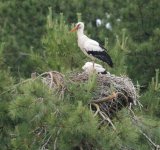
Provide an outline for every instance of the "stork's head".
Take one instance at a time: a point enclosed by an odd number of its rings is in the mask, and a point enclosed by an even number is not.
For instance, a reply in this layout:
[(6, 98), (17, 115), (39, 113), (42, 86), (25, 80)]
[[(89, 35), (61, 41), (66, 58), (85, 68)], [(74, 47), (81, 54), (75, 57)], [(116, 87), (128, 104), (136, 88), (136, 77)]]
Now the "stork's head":
[(72, 32), (82, 30), (83, 32), (84, 28), (84, 23), (82, 22), (78, 22), (74, 28), (69, 32)]

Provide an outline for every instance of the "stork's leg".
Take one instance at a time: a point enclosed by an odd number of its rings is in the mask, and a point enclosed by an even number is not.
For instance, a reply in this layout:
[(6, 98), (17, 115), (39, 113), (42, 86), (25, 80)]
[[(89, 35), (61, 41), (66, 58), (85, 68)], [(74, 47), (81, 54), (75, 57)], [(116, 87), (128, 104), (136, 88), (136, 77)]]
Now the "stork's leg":
[(93, 63), (93, 69), (95, 69), (94, 64), (95, 66), (95, 59), (94, 58), (92, 59)]

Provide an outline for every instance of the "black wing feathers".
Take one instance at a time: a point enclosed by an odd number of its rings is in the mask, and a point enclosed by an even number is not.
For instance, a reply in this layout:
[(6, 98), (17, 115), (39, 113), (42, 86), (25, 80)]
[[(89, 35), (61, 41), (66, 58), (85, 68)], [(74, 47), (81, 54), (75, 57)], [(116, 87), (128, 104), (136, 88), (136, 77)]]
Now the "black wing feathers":
[(87, 51), (88, 54), (93, 56), (105, 62), (111, 67), (113, 67), (113, 63), (111, 57), (104, 51)]

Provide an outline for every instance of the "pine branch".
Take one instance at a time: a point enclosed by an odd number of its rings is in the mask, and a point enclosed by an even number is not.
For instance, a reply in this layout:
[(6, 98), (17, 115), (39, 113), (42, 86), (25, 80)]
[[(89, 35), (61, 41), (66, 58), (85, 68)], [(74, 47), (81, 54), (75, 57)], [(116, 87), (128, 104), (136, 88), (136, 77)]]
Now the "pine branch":
[(49, 73), (47, 72), (45, 72), (36, 77), (28, 79), (22, 81), (17, 84), (14, 85), (14, 86), (7, 88), (9, 89), (5, 91), (0, 94), (1, 95), (2, 95), (12, 90), (13, 89), (15, 89), (17, 87), (30, 81), (36, 81), (34, 80), (38, 79), (43, 76)]
[(46, 142), (42, 145), (41, 150), (46, 150), (46, 147), (50, 140), (52, 136), (53, 135), (50, 135)]
[(54, 150), (58, 149), (57, 148), (57, 143), (58, 137), (61, 131), (61, 127), (57, 132), (57, 133), (54, 143)]
[(155, 149), (156, 150), (160, 150), (160, 145), (155, 143), (154, 141), (153, 143), (153, 141), (146, 133), (141, 130), (143, 129), (140, 129), (138, 117), (136, 116), (134, 112), (131, 108), (131, 104), (130, 107), (127, 109), (129, 110), (131, 119), (133, 123), (136, 127), (138, 127), (139, 132), (144, 136)]
[(90, 104), (94, 106), (95, 106), (97, 110), (96, 111), (94, 115), (94, 117), (98, 115), (98, 113), (103, 120), (101, 121), (104, 122), (106, 121), (110, 123), (114, 130), (116, 130), (116, 128), (109, 117), (108, 118), (107, 114), (100, 110), (99, 105), (94, 103)]

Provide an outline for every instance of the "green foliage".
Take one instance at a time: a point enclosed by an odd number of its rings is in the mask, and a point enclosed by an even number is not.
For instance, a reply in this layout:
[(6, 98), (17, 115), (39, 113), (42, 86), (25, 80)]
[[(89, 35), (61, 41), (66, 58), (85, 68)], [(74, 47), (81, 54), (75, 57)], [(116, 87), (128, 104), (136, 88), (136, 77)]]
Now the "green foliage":
[(153, 117), (158, 117), (159, 119), (160, 115), (159, 109), (160, 105), (160, 89), (159, 74), (159, 69), (156, 70), (156, 75), (153, 79), (152, 77), (152, 82), (150, 83), (148, 91), (143, 94), (141, 98), (142, 101), (145, 109), (145, 112), (149, 115)]
[(41, 81), (34, 82), (31, 80), (26, 83), (28, 84), (22, 84), (18, 87), (16, 96), (9, 106), (10, 114), (13, 120), (17, 120), (17, 124), (16, 124), (14, 133), (16, 137), (12, 139), (12, 145), (16, 150), (17, 148), (24, 149), (38, 149), (41, 145), (43, 140), (52, 133), (49, 133), (47, 129), (45, 129), (47, 120), (51, 117), (52, 113), (56, 110), (55, 104), (56, 106), (57, 99), (53, 94), (51, 90), (48, 89), (48, 87), (40, 82)]
[(61, 149), (71, 150), (74, 146), (77, 147), (83, 146), (84, 145), (86, 141), (88, 144), (92, 144), (96, 147), (98, 145), (95, 145), (98, 141), (96, 136), (97, 134), (97, 120), (93, 118), (93, 116), (87, 107), (83, 106), (81, 102), (79, 101), (77, 106), (74, 107), (73, 110), (69, 110), (66, 112), (68, 112), (67, 116), (69, 116), (63, 121), (64, 127), (64, 129), (62, 129), (62, 134), (64, 134), (60, 136), (59, 147)]
[(3, 68), (4, 66), (4, 62), (3, 53), (4, 47), (4, 43), (3, 43), (1, 44), (0, 45), (0, 67)]
[(144, 0), (138, 1), (140, 0), (134, 1), (126, 0), (122, 2), (116, 0), (116, 1), (109, 0), (107, 4), (108, 7), (107, 12), (110, 16), (109, 18), (106, 17), (105, 21), (107, 21), (111, 23), (113, 28), (113, 35), (120, 34), (122, 33), (121, 29), (125, 28), (126, 29), (127, 29), (129, 35), (129, 39), (131, 39), (131, 43), (128, 46), (128, 47), (130, 51), (127, 57), (126, 56), (127, 71), (128, 75), (136, 82), (137, 80), (142, 84), (143, 84), (147, 85), (150, 79), (154, 74), (154, 70), (160, 66), (159, 59), (159, 48), (160, 48), (157, 40), (159, 36), (159, 27), (160, 23), (158, 18), (158, 14), (160, 13), (158, 0), (150, 1), (142, 1)]
[(22, 75), (23, 75), (26, 69), (28, 70), (30, 68), (25, 66), (28, 61), (29, 51), (30, 47), (35, 47), (36, 51), (41, 51), (41, 44), (40, 40), (42, 35), (42, 33), (44, 33), (45, 28), (43, 27), (45, 23), (45, 18), (46, 18), (45, 14), (47, 13), (47, 6), (49, 2), (46, 3), (42, 1), (37, 0), (31, 1), (32, 0), (26, 1), (8, 0), (6, 1), (1, 1), (0, 4), (0, 13), (1, 19), (0, 24), (1, 42), (5, 42), (5, 44), (4, 59), (7, 66), (10, 67), (12, 72), (17, 75), (18, 70)]
[(13, 84), (13, 79), (8, 72), (1, 70), (0, 71), (0, 103), (0, 148), (6, 150), (11, 148), (10, 145), (11, 136), (11, 132), (14, 128), (14, 123), (9, 115), (8, 105), (9, 103), (12, 99), (13, 95), (12, 96), (12, 91), (10, 92), (8, 91), (9, 89)]
[(150, 1), (139, 1), (141, 0), (134, 1), (126, 0), (122, 3), (119, 1), (113, 1), (115, 2), (110, 1), (108, 2), (109, 12), (112, 16), (113, 23), (115, 27), (117, 24), (116, 18), (117, 19), (121, 19), (118, 24), (119, 28), (115, 28), (118, 29), (124, 27), (122, 28), (127, 28), (129, 31), (131, 36), (136, 42), (141, 43), (141, 42), (149, 39), (152, 35), (154, 30), (159, 27), (160, 22), (158, 20), (158, 15), (160, 11), (158, 8), (160, 4), (159, 5), (158, 0)]
[(75, 34), (70, 33), (69, 30), (70, 30), (68, 26), (64, 21), (63, 13), (59, 15), (61, 16), (57, 19), (52, 19), (52, 13), (50, 8), (49, 11), (50, 12), (47, 18), (47, 32), (42, 41), (44, 46), (45, 51), (44, 53), (45, 57), (44, 58), (47, 65), (50, 69), (53, 69), (61, 71), (71, 70), (76, 67), (79, 66), (80, 62), (82, 62), (81, 59), (78, 54), (82, 54), (81, 53), (77, 45)]
[(97, 81), (96, 78), (96, 72), (94, 72), (90, 74), (89, 77), (87, 85), (87, 92), (90, 92), (94, 90), (96, 86)]
[[(67, 22), (71, 23), (77, 21), (76, 13), (85, 10), (83, 15), (85, 20), (91, 21), (96, 19), (96, 15), (101, 16), (102, 9), (98, 11), (94, 11), (94, 7), (95, 5), (100, 7), (104, 4), (104, 0), (98, 1), (88, 2), (84, 1), (80, 3), (76, 0), (71, 0), (70, 5), (66, 5), (66, 1), (62, 0), (61, 1), (51, 0), (45, 0), (47, 1), (39, 0), (18, 1), (16, 0), (8, 0), (6, 1), (0, 1), (0, 17), (1, 15), (0, 24), (0, 31), (1, 35), (0, 42), (5, 42), (4, 58), (6, 66), (11, 68), (11, 72), (15, 76), (23, 76), (28, 77), (31, 72), (39, 70), (35, 64), (35, 62), (30, 58), (32, 54), (30, 50), (32, 49), (36, 55), (40, 55), (40, 58), (43, 59), (43, 48), (41, 40), (46, 31), (45, 25), (46, 23), (46, 16), (48, 12), (48, 7), (52, 7), (54, 17), (57, 18), (57, 14), (59, 15), (60, 12), (64, 12)], [(65, 29), (59, 29), (54, 32), (60, 31), (61, 34), (66, 32), (64, 39), (59, 41), (56, 39), (55, 43), (59, 44), (63, 41), (64, 43), (67, 36), (69, 40), (72, 38), (66, 31), (68, 27), (65, 27)], [(61, 50), (65, 51), (71, 55), (70, 50), (71, 48), (71, 52), (76, 46), (72, 45), (72, 47), (58, 46)], [(75, 60), (69, 60), (69, 66), (73, 65), (78, 66), (74, 64)], [(69, 55), (64, 55), (64, 52), (60, 55), (63, 55), (66, 59)], [(63, 37), (59, 33), (56, 37)], [(56, 67), (60, 65), (57, 61)], [(72, 58), (76, 59), (78, 55), (77, 55)], [(49, 64), (52, 64), (51, 67), (54, 65), (50, 61)], [(64, 24), (62, 20), (61, 25)], [(47, 31), (49, 33), (51, 29)], [(71, 44), (74, 41), (70, 41)], [(58, 27), (58, 24), (55, 26)], [(89, 10), (88, 8), (89, 5)]]
[[(157, 48), (156, 44), (154, 44), (152, 40), (144, 42), (141, 44), (136, 46), (134, 51), (130, 51), (130, 52), (127, 58), (128, 70), (127, 70), (131, 78), (135, 79), (133, 80), (138, 80), (141, 84), (146, 85), (147, 85), (150, 79), (154, 74), (155, 69), (159, 68), (159, 65), (160, 67), (158, 56), (159, 58), (159, 52)], [(137, 74), (138, 72), (138, 76)]]
[[(103, 0), (97, 1), (81, 1), (81, 4), (76, 0), (71, 0), (69, 5), (65, 5), (66, 1), (62, 0), (58, 1), (54, 0), (46, 0), (45, 2), (41, 0), (31, 0), (25, 1), (10, 0), (6, 1), (0, 1), (0, 8), (1, 19), (0, 24), (1, 42), (5, 42), (5, 45), (3, 53), (3, 58), (5, 63), (5, 67), (11, 69), (11, 73), (16, 76), (22, 76), (29, 77), (30, 73), (36, 71), (40, 72), (52, 68), (57, 68), (63, 70), (67, 70), (63, 68), (70, 67), (68, 69), (77, 67), (80, 61), (79, 52), (75, 55), (75, 48), (78, 49), (74, 44), (70, 48), (69, 44), (75, 41), (70, 41), (66, 46), (53, 46), (61, 42), (65, 43), (66, 36), (70, 39), (74, 38), (65, 32), (68, 28), (67, 25), (73, 22), (77, 22), (77, 12), (79, 17), (78, 20), (84, 21), (89, 35), (96, 40), (98, 40), (103, 43), (104, 38), (108, 38), (109, 44), (107, 48), (114, 52), (119, 51), (119, 47), (114, 48), (117, 43), (116, 36), (121, 34), (123, 28), (127, 29), (129, 37), (132, 41), (128, 47), (130, 52), (124, 63), (128, 73), (134, 80), (134, 81), (141, 80), (139, 83), (146, 84), (144, 77), (147, 83), (154, 74), (154, 70), (159, 66), (159, 24), (158, 13), (159, 15), (159, 1), (157, 0), (144, 2), (142, 1), (130, 1), (126, 0), (122, 3), (118, 1), (107, 1)], [(58, 36), (44, 35), (46, 32), (45, 23), (46, 25), (46, 16), (48, 12), (48, 7), (52, 8), (54, 18), (52, 22), (58, 27), (59, 23), (56, 23), (57, 14), (61, 12), (65, 14), (65, 20), (67, 20), (65, 24), (64, 30), (56, 29), (61, 33), (66, 33), (63, 40), (53, 42), (47, 38), (57, 37), (64, 37), (60, 34), (56, 35)], [(43, 58), (45, 55), (44, 48), (41, 41), (42, 37), (45, 42), (45, 49), (55, 48), (56, 49), (52, 49), (55, 53), (51, 55), (54, 59), (49, 61), (43, 65), (43, 63), (48, 57)], [(64, 63), (58, 59), (60, 55), (57, 51), (57, 48), (61, 49), (60, 53), (66, 58), (69, 52), (70, 57), (66, 63)], [(98, 18), (102, 19), (102, 24), (100, 27), (96, 27), (96, 19)], [(112, 30), (105, 29), (105, 25), (109, 22), (112, 26)], [(32, 60), (32, 55), (38, 56), (37, 60)], [(71, 56), (71, 52), (74, 52), (75, 56)], [(56, 54), (58, 61), (54, 61)], [(52, 28), (47, 31), (49, 32), (54, 29)], [(49, 48), (49, 43), (53, 45)], [(62, 67), (61, 63), (66, 64)], [(64, 24), (64, 20), (60, 23)], [(124, 61), (123, 56), (121, 61)], [(47, 57), (50, 53), (48, 51)], [(47, 68), (48, 64), (50, 68)], [(119, 70), (119, 67), (115, 68)], [(119, 75), (120, 70), (118, 72)]]
[(116, 42), (114, 46), (110, 52), (113, 59), (114, 64), (114, 68), (110, 71), (114, 71), (112, 72), (118, 75), (123, 74), (127, 74), (127, 68), (126, 59), (127, 55), (129, 52), (129, 48), (127, 46), (128, 38), (126, 34), (126, 30), (124, 29), (123, 28), (122, 33), (123, 34), (117, 35), (116, 40)]
[[(73, 88), (71, 88), (75, 90), (68, 92), (69, 96), (73, 91), (74, 93), (73, 99), (76, 99), (71, 103), (68, 101), (57, 98), (54, 92), (51, 90), (39, 80), (33, 81), (35, 80), (29, 80), (26, 82), (18, 85), (14, 98), (14, 99), (9, 106), (9, 113), (13, 120), (17, 122), (13, 134), (16, 135), (12, 139), (12, 147), (15, 149), (35, 149), (48, 147), (49, 148), (55, 147), (55, 139), (57, 138), (56, 146), (60, 149), (71, 149), (85, 145), (89, 144), (96, 148), (104, 147), (105, 140), (101, 135), (104, 131), (102, 132), (97, 130), (98, 122), (97, 118), (94, 118), (92, 114), (85, 103), (85, 106), (80, 98), (81, 93)], [(80, 87), (80, 91), (84, 88)]]

